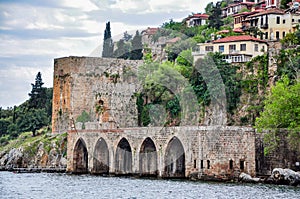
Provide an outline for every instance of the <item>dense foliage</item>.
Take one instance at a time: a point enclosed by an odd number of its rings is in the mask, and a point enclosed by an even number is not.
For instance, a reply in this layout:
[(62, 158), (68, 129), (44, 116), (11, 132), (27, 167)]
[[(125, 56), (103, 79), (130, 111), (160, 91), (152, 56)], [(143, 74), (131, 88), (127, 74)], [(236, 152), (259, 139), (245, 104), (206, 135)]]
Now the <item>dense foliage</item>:
[(267, 144), (266, 153), (274, 149), (278, 146), (279, 142), (279, 134), (283, 132), (283, 128), (284, 129), (288, 130), (288, 137), (290, 142), (293, 147), (298, 147), (300, 142), (300, 78), (294, 83), (296, 84), (291, 84), (289, 78), (285, 77), (276, 83), (276, 85), (272, 88), (270, 93), (267, 97), (264, 103), (264, 111), (262, 112), (260, 117), (256, 118), (256, 128), (260, 131), (265, 130), (269, 130), (265, 137), (265, 143)]
[[(139, 114), (139, 124), (146, 126), (150, 124), (153, 125), (153, 113), (152, 116), (150, 111), (158, 107), (161, 113), (165, 115), (164, 119), (167, 120), (162, 124), (165, 125), (172, 126), (181, 124), (182, 120), (185, 118), (189, 118), (184, 111), (188, 107), (189, 111), (194, 112), (190, 109), (193, 109), (199, 118), (201, 114), (199, 111), (201, 108), (210, 104), (211, 96), (210, 94), (219, 88), (220, 84), (224, 84), (224, 91), (226, 96), (227, 106), (227, 111), (232, 114), (236, 108), (241, 94), (240, 76), (237, 72), (237, 67), (232, 66), (224, 61), (222, 55), (218, 53), (209, 55), (206, 59), (198, 61), (195, 65), (200, 64), (200, 68), (205, 68), (209, 64), (207, 60), (211, 60), (213, 70), (210, 71), (209, 78), (213, 81), (207, 82), (207, 73), (203, 73), (193, 66), (193, 60), (191, 54), (191, 50), (185, 50), (177, 57), (176, 62), (165, 62), (161, 64), (157, 62), (149, 62), (140, 68), (139, 76), (143, 86), (143, 90), (139, 93), (137, 102)], [(208, 84), (211, 83), (210, 88), (208, 90)], [(189, 104), (185, 105), (188, 100)], [(216, 80), (220, 81), (218, 84)], [(193, 97), (195, 98), (193, 102)]]
[(52, 113), (52, 88), (44, 88), (40, 71), (36, 77), (35, 82), (32, 86), (32, 90), (29, 94), (30, 98), (25, 102), (19, 106), (10, 107), (6, 109), (0, 108), (0, 144), (6, 143), (7, 140), (17, 137), (21, 132), (31, 131), (35, 137), (36, 131), (42, 127), (50, 125)]

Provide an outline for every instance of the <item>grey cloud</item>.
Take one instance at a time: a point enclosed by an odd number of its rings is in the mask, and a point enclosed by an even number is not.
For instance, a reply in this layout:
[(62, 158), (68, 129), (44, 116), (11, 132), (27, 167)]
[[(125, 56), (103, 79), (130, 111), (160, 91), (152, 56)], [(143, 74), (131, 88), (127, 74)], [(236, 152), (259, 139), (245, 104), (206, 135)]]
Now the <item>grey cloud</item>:
[[(94, 11), (86, 12), (86, 14), (90, 17), (87, 19), (92, 20), (98, 20), (102, 22), (107, 21), (124, 23), (130, 25), (143, 26), (147, 26), (155, 24), (160, 25), (164, 22), (165, 22), (174, 17), (174, 14), (165, 12), (153, 14), (153, 13), (138, 14), (134, 13), (125, 13), (120, 10), (105, 10), (100, 12), (98, 11)], [(180, 16), (184, 17), (188, 14), (187, 13), (182, 11), (183, 12), (178, 12), (177, 11), (176, 16)]]
[(0, 36), (3, 35), (7, 35), (15, 37), (13, 38), (18, 38), (23, 40), (34, 39), (49, 39), (67, 37), (71, 38), (84, 37), (90, 37), (100, 35), (97, 33), (89, 33), (84, 30), (77, 29), (73, 29), (45, 30), (25, 29), (15, 29), (11, 30), (1, 30), (0, 32)]

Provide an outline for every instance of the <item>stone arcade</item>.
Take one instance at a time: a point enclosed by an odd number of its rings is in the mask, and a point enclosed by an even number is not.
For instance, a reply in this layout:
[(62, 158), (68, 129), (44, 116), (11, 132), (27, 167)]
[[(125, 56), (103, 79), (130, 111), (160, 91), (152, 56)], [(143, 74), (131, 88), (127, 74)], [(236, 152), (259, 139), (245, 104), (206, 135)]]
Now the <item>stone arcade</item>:
[(243, 171), (254, 176), (261, 166), (261, 151), (257, 147), (258, 140), (254, 130), (248, 127), (222, 126), (190, 126), (168, 127), (138, 127), (137, 117), (136, 94), (141, 87), (137, 82), (137, 71), (142, 62), (117, 59), (82, 57), (67, 57), (54, 60), (53, 110), (52, 123), (53, 133), (68, 132), (67, 171), (77, 173), (82, 173), (128, 175), (152, 176), (163, 177), (189, 177), (195, 175), (199, 178), (231, 179)]

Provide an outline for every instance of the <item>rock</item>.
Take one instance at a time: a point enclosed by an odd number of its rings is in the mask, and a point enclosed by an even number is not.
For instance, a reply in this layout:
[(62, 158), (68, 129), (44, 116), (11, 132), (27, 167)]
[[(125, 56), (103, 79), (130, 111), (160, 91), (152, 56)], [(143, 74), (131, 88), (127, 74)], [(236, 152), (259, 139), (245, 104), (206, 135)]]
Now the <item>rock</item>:
[(300, 173), (298, 172), (296, 172), (290, 169), (274, 168), (271, 175), (271, 179), (275, 182), (273, 183), (280, 184), (286, 184), (294, 186), (298, 186), (296, 185), (300, 184)]
[(23, 149), (21, 148), (15, 149), (17, 148), (14, 148), (12, 149), (0, 159), (0, 164), (1, 166), (5, 166), (7, 168), (11, 168), (15, 167), (17, 168), (22, 166), (23, 156)]
[(253, 178), (248, 174), (242, 172), (239, 176), (239, 178), (238, 178), (240, 182), (244, 182), (253, 183), (261, 182), (261, 179), (259, 178)]

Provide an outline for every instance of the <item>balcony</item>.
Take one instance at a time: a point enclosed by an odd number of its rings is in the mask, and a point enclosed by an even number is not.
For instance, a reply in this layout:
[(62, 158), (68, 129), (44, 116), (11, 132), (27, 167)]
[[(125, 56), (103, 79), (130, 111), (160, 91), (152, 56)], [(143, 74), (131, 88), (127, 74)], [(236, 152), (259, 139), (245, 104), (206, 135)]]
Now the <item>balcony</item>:
[(240, 52), (240, 51), (232, 49), (230, 49), (229, 52), (229, 54), (239, 54)]
[(268, 27), (268, 24), (263, 24), (262, 26), (261, 24), (261, 29), (268, 29), (269, 25)]

